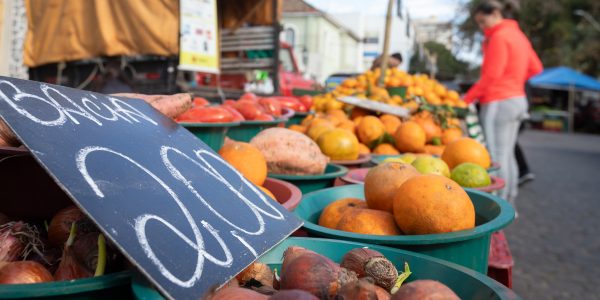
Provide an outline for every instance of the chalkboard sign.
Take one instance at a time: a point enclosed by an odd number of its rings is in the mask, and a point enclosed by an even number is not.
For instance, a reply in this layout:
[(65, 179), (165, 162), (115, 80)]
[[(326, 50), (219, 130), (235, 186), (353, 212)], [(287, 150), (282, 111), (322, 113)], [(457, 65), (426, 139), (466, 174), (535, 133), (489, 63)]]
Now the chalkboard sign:
[(3, 119), (57, 183), (141, 271), (169, 298), (186, 299), (198, 299), (211, 287), (226, 282), (300, 226), (301, 222), (244, 178), (207, 146), (183, 128), (141, 100), (120, 98), (37, 82), (0, 77), (0, 114)]

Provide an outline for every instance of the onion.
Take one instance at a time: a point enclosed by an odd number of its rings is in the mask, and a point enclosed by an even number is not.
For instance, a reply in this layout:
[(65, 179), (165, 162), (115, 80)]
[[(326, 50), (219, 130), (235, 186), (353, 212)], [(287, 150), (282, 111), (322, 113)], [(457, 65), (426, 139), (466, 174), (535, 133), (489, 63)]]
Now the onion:
[(11, 219), (6, 215), (0, 212), (0, 225), (2, 225), (11, 221)]
[(85, 219), (85, 215), (78, 208), (74, 206), (71, 206), (64, 208), (55, 214), (50, 223), (48, 227), (48, 240), (50, 245), (56, 247), (62, 247), (68, 239), (70, 231), (71, 226), (74, 222), (78, 222), (78, 228), (81, 233), (87, 232), (82, 226), (84, 222), (80, 222)]
[(218, 290), (205, 298), (212, 300), (268, 300), (269, 296), (261, 294), (251, 290), (243, 288), (237, 287), (229, 287)]
[(54, 275), (54, 279), (58, 281), (65, 280), (69, 280), (92, 277), (93, 273), (87, 269), (85, 265), (80, 262), (74, 254), (72, 250), (72, 246), (76, 235), (76, 226), (74, 222), (71, 226), (70, 234), (66, 243), (65, 244), (62, 256), (61, 261)]
[(53, 277), (47, 269), (39, 263), (32, 261), (18, 261), (16, 262), (0, 262), (0, 284), (27, 284), (34, 283), (49, 282), (53, 280)]
[(389, 292), (394, 285), (398, 276), (398, 272), (393, 263), (386, 258), (382, 253), (368, 248), (355, 248), (346, 253), (342, 259), (340, 266), (356, 272), (359, 278), (365, 277), (369, 277), (373, 279), (375, 284), (383, 288)]
[(41, 254), (44, 248), (42, 243), (39, 237), (39, 233), (35, 227), (23, 222), (12, 222), (6, 223), (0, 226), (0, 261), (5, 261), (9, 262), (18, 260), (22, 258), (26, 259), (32, 252)]
[(281, 274), (280, 288), (283, 290), (292, 289), (297, 289), (306, 291), (322, 299), (334, 299), (340, 288), (346, 284), (358, 280), (355, 273), (339, 266), (328, 258), (319, 254), (313, 253), (310, 251), (298, 256), (286, 265)]
[(252, 283), (253, 280), (261, 285), (266, 286), (273, 287), (275, 278), (273, 271), (265, 264), (257, 262), (255, 262), (252, 264), (235, 277), (241, 285), (253, 284)]

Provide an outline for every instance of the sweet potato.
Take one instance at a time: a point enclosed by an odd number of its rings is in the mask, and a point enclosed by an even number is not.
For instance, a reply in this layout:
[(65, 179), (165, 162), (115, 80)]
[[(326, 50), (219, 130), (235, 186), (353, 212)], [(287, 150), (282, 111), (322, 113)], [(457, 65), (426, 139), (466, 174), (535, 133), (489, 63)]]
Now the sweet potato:
[(182, 93), (171, 95), (149, 95), (130, 93), (118, 93), (112, 95), (117, 96), (131, 98), (141, 99), (152, 105), (156, 109), (167, 116), (171, 118), (175, 118), (182, 114), (190, 108), (192, 107), (192, 99), (191, 95), (186, 93)]
[(317, 144), (308, 137), (298, 132), (283, 128), (270, 128), (263, 131), (253, 138), (250, 143), (259, 149), (266, 158), (269, 173), (296, 175), (305, 175), (322, 174), (326, 168), (329, 158), (323, 154)]

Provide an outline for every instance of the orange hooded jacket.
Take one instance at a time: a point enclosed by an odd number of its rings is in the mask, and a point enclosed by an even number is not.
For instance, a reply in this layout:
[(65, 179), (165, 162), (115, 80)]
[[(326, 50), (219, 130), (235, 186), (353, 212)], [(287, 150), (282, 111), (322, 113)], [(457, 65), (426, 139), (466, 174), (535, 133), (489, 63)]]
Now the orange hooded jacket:
[(539, 73), (543, 70), (542, 63), (533, 49), (528, 39), (520, 29), (517, 21), (506, 19), (500, 23), (484, 31), (485, 39), (483, 43), (483, 63), (481, 71), (481, 78), (467, 93), (464, 98), (468, 104), (478, 99), (481, 104), (521, 96), (525, 96), (525, 83), (531, 77)]

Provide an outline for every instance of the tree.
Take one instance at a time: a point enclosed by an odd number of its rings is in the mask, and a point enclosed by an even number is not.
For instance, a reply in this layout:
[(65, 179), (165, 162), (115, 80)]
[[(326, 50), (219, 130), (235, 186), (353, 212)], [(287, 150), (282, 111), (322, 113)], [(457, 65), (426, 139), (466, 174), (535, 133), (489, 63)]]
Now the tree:
[[(423, 47), (429, 51), (433, 55), (437, 55), (437, 71), (436, 78), (443, 80), (451, 80), (455, 79), (457, 75), (464, 74), (468, 72), (469, 67), (468, 63), (460, 60), (449, 50), (442, 44), (434, 41), (431, 41), (424, 43)], [(431, 71), (425, 55), (420, 53), (419, 47), (416, 48), (415, 54), (411, 57), (409, 69), (410, 73), (428, 73)]]
[[(545, 67), (566, 65), (595, 77), (600, 76), (600, 32), (594, 28), (592, 24), (580, 16), (574, 14), (574, 10), (581, 9), (594, 16), (600, 16), (600, 1), (578, 0), (520, 0), (521, 10), (517, 18), (522, 30), (530, 39), (534, 48), (540, 57)], [(472, 17), (468, 17), (458, 26), (464, 47), (470, 48), (483, 39)], [(463, 11), (468, 14), (482, 0), (472, 0), (464, 5)]]

